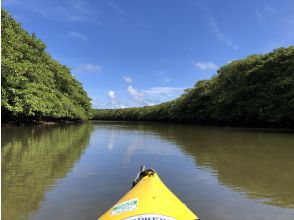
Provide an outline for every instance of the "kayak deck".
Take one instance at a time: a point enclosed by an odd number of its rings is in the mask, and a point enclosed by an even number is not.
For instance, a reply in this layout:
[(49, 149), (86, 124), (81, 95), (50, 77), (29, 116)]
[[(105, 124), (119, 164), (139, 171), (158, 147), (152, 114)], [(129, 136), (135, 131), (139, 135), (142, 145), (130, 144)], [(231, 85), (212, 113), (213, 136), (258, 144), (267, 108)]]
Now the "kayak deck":
[(146, 170), (144, 174), (131, 190), (126, 194), (112, 207), (104, 214), (97, 220), (116, 220), (120, 219), (129, 220), (192, 220), (199, 219), (195, 214), (172, 193), (164, 184), (160, 179), (156, 172), (152, 170)]

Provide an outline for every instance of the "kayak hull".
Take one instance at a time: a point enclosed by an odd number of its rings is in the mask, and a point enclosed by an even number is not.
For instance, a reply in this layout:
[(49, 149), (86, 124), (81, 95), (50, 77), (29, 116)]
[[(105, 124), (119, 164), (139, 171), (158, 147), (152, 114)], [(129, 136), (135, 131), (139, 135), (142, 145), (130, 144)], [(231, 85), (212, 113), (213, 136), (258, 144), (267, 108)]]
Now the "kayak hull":
[(164, 184), (159, 177), (155, 171), (150, 171), (147, 175), (140, 179), (132, 189), (120, 199), (117, 203), (101, 216), (98, 220), (143, 220), (182, 220), (192, 220), (199, 219), (194, 213), (171, 192)]

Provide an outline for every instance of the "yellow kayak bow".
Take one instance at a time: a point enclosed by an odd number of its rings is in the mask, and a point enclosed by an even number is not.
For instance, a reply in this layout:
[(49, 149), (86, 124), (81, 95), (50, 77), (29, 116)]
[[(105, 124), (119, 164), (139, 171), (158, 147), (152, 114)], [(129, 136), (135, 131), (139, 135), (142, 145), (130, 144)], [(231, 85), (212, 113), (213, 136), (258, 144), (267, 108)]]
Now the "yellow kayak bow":
[(160, 179), (156, 172), (151, 169), (145, 170), (145, 167), (143, 166), (136, 179), (133, 183), (133, 188), (126, 194), (112, 207), (97, 220), (194, 220), (199, 219), (195, 214), (172, 193), (164, 184)]

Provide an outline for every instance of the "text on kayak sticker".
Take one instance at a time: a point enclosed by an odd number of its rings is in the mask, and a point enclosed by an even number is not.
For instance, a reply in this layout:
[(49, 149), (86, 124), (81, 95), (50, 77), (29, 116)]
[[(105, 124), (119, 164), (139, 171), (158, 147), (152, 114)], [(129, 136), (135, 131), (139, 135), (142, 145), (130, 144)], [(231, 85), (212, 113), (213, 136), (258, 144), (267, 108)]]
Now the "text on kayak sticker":
[(176, 220), (176, 219), (166, 216), (154, 214), (148, 214), (146, 215), (139, 215), (131, 217), (124, 219), (125, 220)]
[(138, 201), (138, 200), (136, 197), (135, 199), (129, 200), (114, 206), (114, 208), (112, 210), (112, 215), (117, 215), (121, 213), (126, 212), (132, 211), (137, 209)]

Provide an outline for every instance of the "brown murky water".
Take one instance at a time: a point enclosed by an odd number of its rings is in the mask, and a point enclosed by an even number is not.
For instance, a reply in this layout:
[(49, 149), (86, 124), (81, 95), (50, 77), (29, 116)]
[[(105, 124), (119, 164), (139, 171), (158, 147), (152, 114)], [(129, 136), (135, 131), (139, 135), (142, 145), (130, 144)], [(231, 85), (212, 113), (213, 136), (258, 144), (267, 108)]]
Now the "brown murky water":
[(128, 190), (141, 164), (155, 169), (169, 188), (196, 213), (203, 219), (211, 220), (260, 219), (294, 219), (294, 133), (285, 131), (201, 127), (197, 126), (154, 123), (106, 122), (91, 122), (78, 125), (46, 126), (31, 126), (2, 128), (2, 219), (6, 220), (23, 219), (71, 219), (95, 219), (113, 204)]

